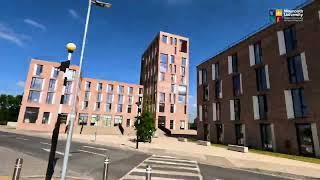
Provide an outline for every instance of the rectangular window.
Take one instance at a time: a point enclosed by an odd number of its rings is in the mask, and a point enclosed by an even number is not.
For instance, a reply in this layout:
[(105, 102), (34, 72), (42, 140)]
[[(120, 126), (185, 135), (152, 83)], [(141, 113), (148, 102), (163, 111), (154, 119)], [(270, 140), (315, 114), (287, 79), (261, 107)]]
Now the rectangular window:
[(56, 80), (55, 79), (51, 79), (50, 78), (49, 83), (48, 91), (53, 92), (55, 91)]
[(118, 104), (123, 104), (123, 95), (118, 95)]
[(124, 86), (119, 85), (118, 87), (119, 89), (118, 90), (118, 94), (124, 94)]
[(174, 93), (175, 91), (175, 84), (171, 84), (171, 92)]
[(38, 117), (39, 112), (39, 108), (30, 107), (26, 107), (25, 113), (24, 116), (24, 123), (36, 123), (36, 121)]
[(111, 94), (107, 94), (107, 103), (112, 103), (113, 95)]
[(266, 95), (260, 95), (259, 94), (258, 99), (259, 113), (260, 119), (267, 119), (267, 115), (268, 109)]
[(232, 77), (233, 81), (233, 90), (234, 96), (240, 96), (241, 94), (241, 85), (240, 78), (240, 74), (236, 74), (238, 75), (235, 75)]
[(101, 102), (102, 98), (102, 93), (97, 93), (97, 97), (96, 101), (99, 102)]
[(113, 85), (112, 84), (108, 84), (107, 88), (107, 92), (110, 93), (114, 92), (113, 91)]
[(29, 90), (31, 91), (29, 91), (28, 102), (34, 102), (39, 103), (40, 99), (40, 91)]
[(40, 75), (42, 74), (43, 70), (43, 65), (41, 65), (37, 64), (36, 66), (36, 70), (35, 75), (41, 76)]
[(160, 101), (158, 102), (164, 103), (165, 101), (165, 93), (160, 93), (160, 97), (159, 95), (160, 99), (159, 98)]
[(71, 94), (72, 90), (72, 81), (67, 81), (65, 87), (65, 94)]
[(131, 113), (132, 109), (132, 105), (128, 105), (127, 109), (127, 113)]
[(160, 81), (165, 81), (165, 73), (160, 73)]
[(238, 58), (236, 53), (232, 55), (232, 72), (234, 73), (238, 73)]
[(294, 27), (295, 26), (290, 26), (292, 27), (287, 27), (289, 28), (284, 29), (284, 36), (285, 40), (286, 52), (289, 53), (296, 49), (297, 48), (297, 44), (296, 31)]
[(66, 94), (61, 97), (63, 97), (62, 101), (62, 104), (68, 105), (70, 100), (70, 94)]
[(207, 71), (208, 70), (204, 69), (202, 71), (202, 84), (206, 84), (208, 82), (207, 79)]
[(187, 53), (187, 49), (188, 49), (187, 45), (187, 41), (183, 40), (180, 40), (180, 52), (182, 52)]
[(88, 119), (88, 114), (80, 113), (79, 116), (78, 125), (87, 125)]
[(110, 115), (105, 115), (104, 118), (105, 123), (104, 123), (106, 127), (110, 127), (111, 126), (112, 116)]
[(128, 96), (128, 103), (129, 105), (133, 104), (133, 97), (132, 96)]
[(165, 112), (165, 104), (163, 103), (159, 103), (159, 112)]
[(302, 155), (309, 156), (314, 156), (315, 154), (313, 139), (312, 134), (312, 129), (310, 124), (296, 124), (297, 134), (298, 141), (300, 154)]
[(298, 55), (290, 58), (288, 58), (288, 65), (289, 75), (290, 83), (299, 83), (304, 81), (303, 70), (302, 66), (301, 57), (302, 56)]
[(170, 129), (174, 129), (174, 120), (170, 120)]
[(172, 74), (174, 75), (171, 75), (171, 83), (175, 83), (176, 81), (176, 75)]
[(42, 124), (49, 124), (50, 112), (45, 112), (43, 113)]
[(308, 108), (305, 100), (304, 93), (304, 89), (300, 88), (301, 89), (293, 89), (291, 90), (293, 103), (294, 116), (297, 118), (299, 118), (306, 117), (308, 113)]
[(180, 120), (180, 129), (183, 130), (186, 128), (185, 121), (184, 120)]
[(96, 111), (100, 110), (101, 103), (100, 102), (96, 102), (95, 109)]
[(162, 35), (162, 42), (167, 44), (167, 39), (168, 37), (166, 35)]
[(107, 103), (106, 106), (106, 112), (111, 112), (112, 103), (111, 105), (111, 103)]
[(99, 92), (102, 91), (103, 88), (102, 83), (98, 83), (98, 85), (97, 89)]
[(209, 85), (203, 85), (203, 99), (204, 101), (208, 101), (209, 99)]
[(243, 125), (241, 124), (236, 124), (235, 127), (236, 140), (236, 144), (242, 146), (244, 145), (244, 138)]
[(84, 101), (83, 108), (85, 111), (88, 107), (89, 103), (88, 101)]
[(122, 118), (123, 120), (122, 116), (114, 116), (114, 126), (119, 126), (117, 125), (122, 124)]
[(179, 93), (178, 98), (178, 102), (184, 104), (186, 103), (186, 95), (180, 95)]
[(139, 88), (139, 94), (143, 94), (143, 88)]
[(262, 147), (264, 150), (271, 151), (273, 150), (272, 133), (271, 129), (271, 125), (269, 124), (261, 124), (260, 129), (261, 135)]
[(220, 120), (221, 118), (221, 104), (222, 103), (218, 102), (216, 104), (216, 120)]
[(182, 60), (181, 64), (182, 66), (186, 66), (187, 64), (187, 59), (183, 57), (182, 56)]
[(90, 92), (86, 91), (88, 92), (85, 92), (85, 95), (84, 99), (85, 101), (89, 101), (90, 96)]
[(117, 107), (117, 112), (120, 113), (122, 112), (122, 104), (118, 104)]
[(215, 80), (215, 97), (216, 99), (221, 98), (221, 92), (222, 94), (221, 87), (221, 80), (217, 80), (216, 82)]
[(166, 54), (161, 53), (160, 56), (160, 72), (166, 72), (167, 70), (168, 55)]
[(85, 81), (85, 89), (86, 91), (90, 91), (91, 86), (91, 82), (87, 81), (86, 83)]
[(219, 74), (220, 75), (219, 63), (214, 63), (216, 64), (212, 64), (212, 80), (219, 80), (220, 78)]
[(128, 90), (128, 94), (131, 95), (133, 94), (133, 87), (129, 87)]
[(175, 63), (175, 57), (176, 56), (172, 55), (170, 57), (170, 63), (173, 64)]
[(235, 115), (234, 113), (235, 117), (235, 120), (240, 120), (240, 114), (241, 110), (240, 105), (240, 99), (235, 99), (234, 102), (234, 111)]
[(262, 62), (262, 53), (261, 42), (258, 42), (253, 45), (254, 49), (255, 64), (261, 64)]
[(92, 115), (90, 125), (93, 126), (98, 126), (98, 123), (100, 119), (100, 116), (98, 115)]
[(130, 127), (131, 126), (130, 121), (130, 119), (127, 119), (126, 123), (126, 127)]
[(41, 90), (42, 88), (43, 79), (38, 78), (34, 77), (32, 79), (30, 88), (33, 89), (37, 90)]
[(170, 107), (170, 113), (174, 113), (174, 104), (171, 104)]
[(170, 37), (170, 43), (172, 46), (174, 42), (173, 41), (173, 37)]
[(184, 76), (185, 76), (185, 67), (181, 66), (181, 75)]
[(54, 94), (53, 92), (48, 92), (47, 94), (46, 103), (49, 104), (53, 104), (53, 100)]
[(59, 69), (57, 68), (53, 68), (53, 72), (52, 76), (53, 78), (57, 78), (59, 74)]
[(257, 91), (263, 91), (267, 90), (267, 83), (266, 74), (265, 67), (260, 67), (262, 68), (257, 68), (256, 71)]
[(223, 142), (223, 125), (221, 124), (216, 124), (217, 139), (217, 143), (220, 144), (224, 143)]

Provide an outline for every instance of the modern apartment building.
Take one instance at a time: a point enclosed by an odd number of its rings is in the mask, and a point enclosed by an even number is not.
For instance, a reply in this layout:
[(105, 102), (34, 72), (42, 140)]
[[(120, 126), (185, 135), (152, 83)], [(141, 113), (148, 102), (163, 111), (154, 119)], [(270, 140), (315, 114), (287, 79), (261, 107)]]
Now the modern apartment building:
[[(64, 115), (66, 120), (70, 119), (71, 107), (75, 89), (74, 74), (80, 67), (71, 65), (70, 70), (67, 69), (66, 73), (59, 72), (57, 68), (61, 64), (56, 62), (51, 62), (33, 59), (30, 65), (19, 115), (17, 129), (23, 129), (41, 131), (52, 131), (56, 123), (59, 111)], [(129, 128), (133, 127), (134, 121), (138, 111), (135, 103), (140, 95), (142, 96), (143, 90), (141, 85), (102, 80), (87, 78), (81, 78), (79, 95), (77, 103), (76, 114), (76, 124), (84, 126), (85, 131), (93, 126), (94, 128), (101, 127), (100, 132), (105, 133), (112, 132), (117, 129), (116, 125), (121, 124), (125, 128)], [(66, 121), (62, 121), (61, 129), (65, 128)], [(65, 86), (63, 85), (65, 76), (68, 80)]]
[(180, 36), (164, 32), (159, 32), (155, 38), (150, 44), (143, 54), (141, 61), (141, 65), (140, 84), (144, 86), (144, 99), (148, 109), (153, 113), (156, 120), (156, 125), (160, 128), (165, 128), (169, 130), (186, 130), (188, 127), (188, 96), (189, 62), (189, 39), (185, 37)]
[(320, 53), (320, 1), (313, 1), (302, 6), (304, 13), (304, 22), (283, 22), (270, 25), (244, 39), (197, 66), (197, 100), (198, 128), (198, 137), (215, 143), (244, 145), (245, 146), (279, 152), (309, 156), (320, 156), (319, 138), (320, 132), (320, 74), (320, 65), (319, 61)]

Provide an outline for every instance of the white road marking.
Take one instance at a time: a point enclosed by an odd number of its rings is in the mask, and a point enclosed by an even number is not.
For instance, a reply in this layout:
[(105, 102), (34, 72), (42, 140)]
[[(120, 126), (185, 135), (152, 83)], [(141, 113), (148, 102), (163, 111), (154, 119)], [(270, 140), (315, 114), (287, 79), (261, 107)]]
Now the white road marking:
[(176, 157), (168, 156), (162, 156), (156, 155), (152, 155), (152, 157), (165, 158), (174, 159), (178, 159)]
[(30, 139), (20, 138), (22, 137), (16, 137), (16, 139), (22, 140), (26, 141)]
[(89, 151), (85, 151), (85, 150), (78, 149), (78, 151), (79, 151), (87, 153), (101, 156), (106, 157), (106, 155), (104, 154), (97, 153)]
[[(186, 167), (171, 165), (167, 164), (166, 167), (169, 168), (180, 169), (187, 170), (196, 171), (200, 172), (198, 168), (199, 167)], [(156, 167), (155, 168), (159, 167), (163, 167), (163, 165), (152, 164), (152, 167)], [(144, 163), (140, 165), (144, 166), (146, 166), (149, 164), (147, 163)]]
[[(56, 150), (56, 154), (63, 155), (64, 157), (64, 153), (57, 151)], [(50, 149), (42, 148), (41, 149), (47, 152), (50, 152)], [(72, 156), (72, 154), (69, 154), (69, 156)]]
[[(152, 173), (167, 175), (173, 175), (186, 176), (199, 177), (199, 179), (201, 175), (188, 172), (182, 172), (168, 171), (160, 170), (152, 169)], [(146, 171), (146, 169), (136, 169), (135, 172), (140, 172), (145, 173)]]
[(165, 161), (155, 160), (148, 159), (146, 163), (153, 163), (166, 164), (175, 165), (190, 166), (188, 167), (192, 166), (196, 166), (196, 164), (192, 164), (179, 162), (169, 162)]
[(196, 161), (189, 160), (177, 159), (172, 159), (168, 158), (170, 159), (166, 158), (153, 157), (149, 159), (156, 160), (166, 160), (171, 161), (169, 160), (177, 162), (181, 162), (184, 163), (182, 162), (196, 163)]
[(81, 146), (83, 147), (93, 149), (99, 150), (110, 151), (108, 149), (95, 147), (89, 146)]
[(48, 145), (52, 145), (50, 143), (42, 142), (40, 142), (40, 144)]

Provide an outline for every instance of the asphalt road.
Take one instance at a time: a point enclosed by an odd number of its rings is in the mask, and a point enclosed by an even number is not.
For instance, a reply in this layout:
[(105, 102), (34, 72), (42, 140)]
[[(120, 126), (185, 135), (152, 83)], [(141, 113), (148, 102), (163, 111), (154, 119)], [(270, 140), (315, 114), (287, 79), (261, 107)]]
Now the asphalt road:
[[(71, 155), (69, 158), (68, 170), (79, 174), (83, 177), (90, 177), (93, 179), (102, 179), (103, 163), (106, 153), (110, 156), (111, 161), (109, 171), (109, 179), (145, 179), (145, 169), (147, 165), (152, 165), (152, 176), (155, 179), (196, 179), (213, 180), (217, 179), (232, 180), (240, 179), (249, 180), (259, 180), (284, 179), (278, 177), (266, 175), (245, 171), (218, 167), (201, 164), (191, 159), (183, 159), (172, 156), (164, 156), (147, 154), (128, 149), (116, 148), (107, 146), (95, 145), (85, 143), (73, 142), (71, 148)], [(48, 160), (51, 143), (49, 139), (4, 132), (0, 132), (0, 147), (3, 147), (27, 154), (33, 157), (46, 161)], [(57, 147), (56, 158), (58, 158), (57, 165), (61, 167), (63, 159), (63, 154), (65, 145), (65, 141), (60, 140)], [(1, 157), (5, 157), (5, 154), (0, 154), (0, 167), (8, 162), (3, 162)]]

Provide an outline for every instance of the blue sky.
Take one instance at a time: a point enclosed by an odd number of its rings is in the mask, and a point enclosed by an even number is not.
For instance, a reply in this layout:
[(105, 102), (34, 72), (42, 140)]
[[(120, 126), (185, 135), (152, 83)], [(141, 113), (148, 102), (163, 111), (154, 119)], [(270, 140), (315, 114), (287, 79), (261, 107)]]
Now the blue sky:
[[(95, 78), (122, 81), (132, 83), (139, 83), (140, 69), (140, 57), (146, 47), (159, 31), (164, 31), (190, 37), (190, 108), (194, 111), (196, 88), (196, 74), (195, 69), (197, 64), (213, 55), (233, 42), (238, 40), (268, 22), (268, 10), (272, 8), (292, 8), (306, 1), (304, 0), (109, 0), (114, 6), (110, 9), (102, 9), (98, 7), (93, 7), (84, 62), (84, 76)], [(61, 61), (66, 59), (65, 43), (74, 42), (79, 46), (74, 56), (74, 62), (78, 63), (87, 5), (87, 0), (11, 0), (1, 4), (0, 9), (0, 60), (2, 68), (0, 72), (0, 93), (13, 94), (22, 94), (24, 83), (31, 58), (38, 58), (56, 61)]]

